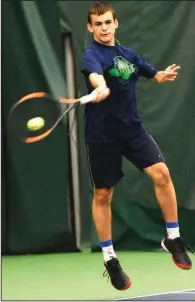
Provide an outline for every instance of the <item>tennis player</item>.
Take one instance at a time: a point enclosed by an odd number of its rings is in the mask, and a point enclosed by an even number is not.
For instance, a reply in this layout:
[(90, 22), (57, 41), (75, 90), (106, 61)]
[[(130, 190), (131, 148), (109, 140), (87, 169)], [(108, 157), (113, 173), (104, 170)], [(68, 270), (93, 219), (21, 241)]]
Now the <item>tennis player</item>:
[(122, 165), (122, 157), (124, 156), (140, 170), (145, 172), (153, 181), (156, 198), (166, 222), (166, 235), (161, 244), (166, 251), (171, 253), (174, 262), (180, 269), (190, 269), (192, 265), (184, 243), (180, 237), (176, 195), (169, 171), (166, 165), (165, 160), (157, 144), (152, 137), (146, 130), (137, 111), (135, 93), (136, 84), (140, 76), (152, 79), (158, 84), (168, 83), (176, 80), (180, 67), (174, 64), (168, 67), (163, 71), (159, 71), (151, 65), (147, 63), (131, 49), (117, 44), (115, 40), (115, 31), (119, 25), (112, 5), (102, 2), (93, 5), (88, 14), (88, 31), (93, 34), (94, 40), (92, 44), (87, 47), (83, 55), (81, 71), (84, 75), (89, 93), (95, 90), (97, 94), (95, 102), (87, 104), (85, 110), (85, 135), (89, 169), (93, 193), (92, 214), (103, 254), (105, 267), (110, 277), (113, 286), (120, 291), (131, 287), (131, 281), (127, 274), (123, 271), (113, 247), (111, 229), (111, 202), (115, 185), (123, 178)]

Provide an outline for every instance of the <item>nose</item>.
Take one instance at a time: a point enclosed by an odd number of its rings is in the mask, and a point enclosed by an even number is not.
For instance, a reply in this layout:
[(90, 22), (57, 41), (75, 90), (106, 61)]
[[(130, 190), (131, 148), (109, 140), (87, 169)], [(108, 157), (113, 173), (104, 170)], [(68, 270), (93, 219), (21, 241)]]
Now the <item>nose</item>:
[(107, 27), (105, 23), (103, 23), (102, 28), (103, 31), (106, 31), (107, 29)]

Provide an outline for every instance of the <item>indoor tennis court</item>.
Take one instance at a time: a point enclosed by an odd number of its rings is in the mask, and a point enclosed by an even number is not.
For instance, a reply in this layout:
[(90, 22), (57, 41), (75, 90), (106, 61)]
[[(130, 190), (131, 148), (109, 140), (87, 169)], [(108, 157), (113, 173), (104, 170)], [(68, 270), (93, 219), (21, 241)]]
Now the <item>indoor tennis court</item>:
[[(195, 300), (195, 256), (189, 251), (195, 251), (195, 142), (194, 136), (195, 122), (195, 58), (195, 1), (169, 1), (167, 6), (163, 1), (108, 1), (114, 8), (99, 14), (93, 9), (89, 15), (90, 6), (97, 1), (34, 1), (2, 1), (2, 30), (3, 39), (2, 50), (2, 152), (1, 213), (2, 285), (1, 292), (3, 301), (41, 301), (96, 300), (126, 301), (139, 300)], [(105, 260), (108, 275), (108, 263), (114, 259), (116, 268), (115, 252), (125, 273), (121, 276), (119, 264), (118, 275), (120, 289), (130, 285), (129, 275), (133, 281), (129, 290), (117, 291), (107, 277), (103, 277)], [(161, 249), (162, 240), (166, 250), (175, 255), (179, 269), (173, 262), (170, 255)], [(106, 158), (101, 161), (106, 152), (100, 148), (105, 138), (106, 146), (111, 146)], [(94, 188), (102, 189), (104, 195), (94, 196)], [(89, 147), (97, 152), (92, 155), (95, 163), (91, 164)], [(97, 186), (91, 166), (101, 170), (96, 174)], [(142, 148), (148, 138), (153, 148)], [(113, 160), (114, 149), (119, 147), (117, 155)], [(94, 74), (99, 80), (92, 85)], [(111, 199), (112, 220), (109, 212)], [(87, 136), (85, 129), (92, 134)], [(127, 282), (121, 286), (121, 280)], [(91, 136), (91, 143), (86, 143)], [(115, 187), (113, 197), (111, 190)]]
[[(173, 264), (170, 256), (163, 252), (118, 252), (117, 254), (120, 259), (122, 265), (132, 278), (132, 286), (128, 290), (121, 292), (114, 289), (110, 284), (108, 279), (103, 277), (104, 268), (102, 264), (102, 258), (101, 253), (91, 253), (87, 251), (83, 253), (70, 254), (31, 255), (21, 256), (5, 256), (2, 260), (2, 300), (80, 300), (131, 300), (137, 297), (138, 300), (175, 300), (194, 300), (195, 293), (191, 292), (195, 287), (195, 272), (193, 269), (189, 271), (180, 270)], [(170, 293), (178, 292), (174, 294)]]

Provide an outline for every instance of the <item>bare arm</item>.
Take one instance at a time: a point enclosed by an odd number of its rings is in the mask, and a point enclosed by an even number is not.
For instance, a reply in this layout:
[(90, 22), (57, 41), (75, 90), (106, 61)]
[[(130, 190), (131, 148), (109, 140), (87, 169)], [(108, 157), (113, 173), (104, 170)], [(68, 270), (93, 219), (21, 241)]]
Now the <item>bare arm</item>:
[(178, 73), (177, 74), (177, 70), (181, 69), (180, 68), (180, 66), (178, 66), (175, 64), (168, 66), (164, 71), (160, 71), (154, 76), (154, 80), (159, 84), (168, 83), (166, 82), (171, 82), (175, 81), (176, 78)]
[(102, 101), (108, 97), (110, 93), (110, 89), (107, 87), (106, 82), (103, 76), (96, 73), (91, 73), (89, 76), (89, 80), (92, 86), (95, 88), (93, 92), (92, 93), (96, 95), (97, 95), (95, 100), (94, 101), (94, 102), (98, 102)]

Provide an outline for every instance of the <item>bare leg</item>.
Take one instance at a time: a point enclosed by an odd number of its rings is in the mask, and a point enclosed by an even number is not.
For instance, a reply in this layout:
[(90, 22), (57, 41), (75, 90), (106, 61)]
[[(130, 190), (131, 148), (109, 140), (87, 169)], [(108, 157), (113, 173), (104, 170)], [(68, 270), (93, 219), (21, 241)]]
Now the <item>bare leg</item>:
[(104, 257), (104, 263), (106, 270), (110, 277), (111, 282), (114, 287), (119, 290), (123, 290), (128, 289), (131, 285), (131, 281), (127, 274), (123, 271), (121, 267), (114, 251), (111, 238), (112, 234), (111, 229), (111, 208), (110, 206), (113, 193), (113, 188), (108, 189), (104, 188), (104, 189), (94, 189), (94, 195), (92, 209), (93, 217), (97, 233), (102, 249)]
[(96, 189), (94, 190), (94, 194), (92, 208), (92, 212), (95, 225), (98, 237), (100, 242), (110, 240), (112, 235), (111, 234), (111, 206), (110, 206), (113, 193), (113, 189), (112, 188), (108, 189), (104, 188), (105, 189)]
[(162, 240), (161, 244), (164, 249), (172, 254), (173, 261), (179, 268), (183, 269), (188, 270), (192, 268), (192, 263), (189, 257), (186, 252), (186, 248), (181, 238), (180, 238), (178, 222), (178, 218), (177, 203), (175, 191), (168, 169), (164, 163), (159, 163), (145, 169), (146, 173), (153, 179), (156, 197), (165, 219), (166, 223), (167, 232), (168, 236)]
[(167, 166), (163, 163), (159, 163), (145, 169), (145, 171), (152, 179), (154, 183), (154, 186), (156, 198), (160, 207), (166, 222), (174, 222), (178, 221), (178, 216), (177, 203), (175, 191)]

